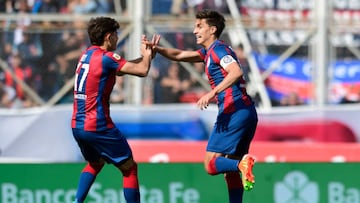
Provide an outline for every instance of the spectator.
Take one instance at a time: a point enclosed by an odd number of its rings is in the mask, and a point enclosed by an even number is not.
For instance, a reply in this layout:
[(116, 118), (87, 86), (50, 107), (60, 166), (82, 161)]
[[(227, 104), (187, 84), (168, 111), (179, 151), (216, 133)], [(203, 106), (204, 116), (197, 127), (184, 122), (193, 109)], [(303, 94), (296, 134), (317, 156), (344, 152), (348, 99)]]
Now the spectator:
[(187, 2), (184, 0), (173, 0), (171, 5), (170, 12), (172, 15), (176, 16), (180, 16), (185, 14), (188, 13), (186, 7), (187, 9)]
[(5, 13), (6, 12), (7, 0), (0, 0), (0, 11), (1, 13)]
[(5, 60), (9, 65), (9, 61), (13, 51), (13, 48), (12, 43), (8, 42), (7, 43), (4, 39), (4, 43), (2, 44), (1, 55), (1, 59)]
[(56, 56), (56, 60), (59, 66), (59, 72), (62, 77), (63, 77), (64, 81), (65, 82), (73, 76), (74, 67), (76, 67), (78, 57), (79, 57), (86, 46), (87, 45), (85, 41), (84, 42), (83, 34), (85, 34), (81, 31), (77, 31), (79, 32), (64, 32), (62, 38), (58, 44), (56, 50), (57, 55)]
[(95, 13), (97, 8), (97, 4), (95, 0), (69, 0), (68, 5), (68, 11), (71, 13), (80, 14)]
[(127, 16), (128, 14), (128, 8), (127, 1), (129, 0), (120, 0), (120, 4), (121, 10), (122, 15)]
[(167, 69), (170, 65), (170, 61), (164, 57), (160, 55), (157, 55), (154, 59), (152, 63), (152, 67), (149, 72), (150, 79), (151, 77), (152, 87), (153, 91), (152, 98), (153, 103), (161, 103), (161, 78), (167, 73)]
[(160, 81), (161, 89), (161, 103), (176, 103), (180, 102), (180, 96), (182, 95), (184, 91), (188, 89), (190, 85), (190, 81), (182, 79), (179, 73), (179, 64), (175, 62), (172, 62), (168, 68), (167, 74), (161, 78), (161, 83)]
[(246, 53), (245, 53), (243, 45), (240, 43), (239, 45), (234, 48), (234, 50), (239, 60), (241, 68), (243, 69), (244, 75), (244, 79), (249, 83), (250, 80), (249, 75), (250, 71), (250, 67), (247, 58)]
[(63, 82), (61, 77), (59, 74), (58, 70), (59, 70), (58, 66), (59, 65), (54, 62), (50, 62), (52, 63), (47, 64), (42, 72), (42, 87), (39, 93), (42, 98), (46, 100), (50, 99), (61, 87), (63, 84)]
[[(207, 90), (202, 85), (199, 81), (198, 78), (194, 76), (196, 74), (191, 74), (190, 72), (189, 77), (189, 87), (182, 95), (180, 99), (181, 102), (188, 103), (196, 103), (201, 97), (207, 93)], [(193, 63), (194, 70), (201, 76), (203, 77), (207, 84), (207, 77), (204, 71), (204, 64), (200, 62), (201, 63)], [(215, 101), (215, 99), (210, 102), (212, 103), (216, 102)]]
[(41, 43), (38, 34), (31, 35), (31, 34), (25, 31), (24, 33), (23, 31), (23, 40), (17, 47), (17, 53), (21, 56), (23, 64), (30, 67), (32, 69), (33, 79), (33, 85), (34, 91), (39, 92), (41, 88), (42, 83), (41, 72), (41, 67), (40, 63), (42, 60), (42, 55), (43, 55)]
[[(205, 9), (210, 9), (215, 10), (224, 14), (228, 14), (230, 13), (227, 5), (227, 1), (225, 0), (202, 0), (197, 1), (200, 2), (202, 3), (197, 3), (195, 7), (197, 12), (198, 11)], [(190, 0), (192, 1), (196, 1), (197, 0)]]
[(111, 94), (110, 95), (110, 102), (113, 103), (124, 103), (125, 99), (124, 81), (124, 77), (117, 77), (115, 82), (114, 87)]
[(113, 13), (115, 12), (114, 6), (115, 7), (113, 0), (96, 0), (97, 6), (96, 11), (95, 9), (96, 13), (102, 14)]
[(358, 87), (355, 85), (351, 85), (348, 89), (345, 95), (340, 102), (340, 103), (344, 104), (355, 103), (360, 103), (360, 87)]
[(55, 0), (35, 0), (34, 4), (32, 8), (32, 13), (57, 13), (60, 11), (61, 7), (61, 3)]
[[(62, 38), (57, 46), (56, 51), (56, 60), (59, 73), (59, 78), (61, 86), (65, 84), (68, 80), (72, 78), (74, 74), (74, 67), (76, 67), (79, 57), (87, 45), (87, 41), (84, 37), (84, 32), (80, 30), (76, 32), (64, 32)], [(72, 101), (72, 93), (70, 90), (64, 98), (59, 102), (63, 103), (67, 103)]]
[(13, 104), (17, 98), (16, 97), (16, 92), (14, 88), (10, 86), (6, 86), (3, 82), (0, 82), (0, 108), (12, 108), (13, 106)]
[[(33, 39), (31, 34), (27, 32), (23, 32), (23, 41), (18, 44), (17, 49), (18, 53), (22, 56), (23, 62), (29, 66), (34, 70), (36, 70), (39, 64), (39, 60), (40, 60), (42, 56), (41, 43), (39, 40), (34, 41), (36, 40)], [(37, 35), (34, 36), (37, 37)]]
[(30, 13), (30, 8), (26, 0), (20, 0), (15, 4), (16, 6), (14, 11), (18, 14), (17, 23), (16, 27), (14, 31), (14, 45), (16, 46), (22, 42), (23, 40), (23, 33), (31, 24), (31, 20), (26, 14)]
[[(24, 64), (20, 55), (18, 54), (13, 54), (10, 61), (11, 68), (13, 72), (16, 77), (24, 82), (31, 87), (33, 86), (33, 73), (31, 67), (28, 66)], [(20, 84), (17, 83), (12, 76), (12, 74), (8, 71), (6, 72), (5, 73), (5, 85), (8, 86), (13, 87), (16, 91), (16, 97), (22, 101), (24, 101), (28, 99), (25, 92)]]
[(303, 105), (304, 103), (296, 92), (291, 92), (289, 93), (283, 97), (280, 101), (280, 105), (283, 106), (292, 106)]
[[(205, 80), (207, 80), (207, 77), (204, 71), (204, 67), (205, 68), (203, 63), (193, 63), (194, 70)], [(190, 75), (190, 79), (191, 87), (189, 88), (194, 89), (204, 89), (204, 88), (200, 83), (197, 78), (195, 78), (191, 73)]]
[[(54, 52), (54, 46), (49, 46), (49, 44), (53, 44), (57, 42), (60, 38), (61, 34), (50, 32), (40, 32), (40, 33), (32, 35), (33, 40), (35, 45), (41, 53), (41, 65), (36, 69), (40, 72), (42, 76), (46, 73), (46, 67), (48, 67), (50, 63), (52, 63), (55, 57)], [(65, 5), (66, 5), (66, 1), (50, 0), (34, 0), (34, 4), (32, 8), (32, 12), (33, 14), (37, 13), (56, 14), (60, 13)], [(50, 21), (46, 19), (42, 19), (39, 25), (44, 28), (49, 28), (58, 27), (62, 26), (66, 24), (65, 22), (58, 22)]]

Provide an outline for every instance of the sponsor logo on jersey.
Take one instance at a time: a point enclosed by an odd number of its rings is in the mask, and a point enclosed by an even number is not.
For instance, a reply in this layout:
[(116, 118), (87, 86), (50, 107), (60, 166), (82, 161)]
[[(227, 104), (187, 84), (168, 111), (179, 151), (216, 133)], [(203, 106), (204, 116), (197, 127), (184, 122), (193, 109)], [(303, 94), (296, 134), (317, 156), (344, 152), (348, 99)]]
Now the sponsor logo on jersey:
[(114, 52), (113, 56), (116, 60), (120, 60), (121, 58), (121, 56), (115, 53)]

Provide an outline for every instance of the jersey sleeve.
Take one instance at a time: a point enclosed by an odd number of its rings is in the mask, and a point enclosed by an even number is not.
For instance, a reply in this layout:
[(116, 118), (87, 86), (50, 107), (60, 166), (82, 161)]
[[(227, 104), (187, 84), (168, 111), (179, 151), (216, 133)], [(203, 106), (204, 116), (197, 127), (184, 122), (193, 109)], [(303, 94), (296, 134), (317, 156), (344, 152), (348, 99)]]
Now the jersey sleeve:
[(216, 54), (219, 61), (216, 63), (219, 63), (222, 68), (226, 69), (226, 67), (230, 64), (234, 62), (238, 62), (237, 61), (235, 57), (235, 53), (227, 46), (221, 45), (220, 46), (216, 46), (214, 49), (214, 51)]
[(200, 48), (202, 49), (198, 49), (197, 51), (200, 55), (202, 60), (205, 60), (206, 50), (205, 48)]
[(126, 60), (116, 53), (111, 52), (107, 52), (104, 57), (104, 63), (106, 63), (106, 66), (113, 70), (120, 71), (121, 69), (127, 61), (128, 60)]

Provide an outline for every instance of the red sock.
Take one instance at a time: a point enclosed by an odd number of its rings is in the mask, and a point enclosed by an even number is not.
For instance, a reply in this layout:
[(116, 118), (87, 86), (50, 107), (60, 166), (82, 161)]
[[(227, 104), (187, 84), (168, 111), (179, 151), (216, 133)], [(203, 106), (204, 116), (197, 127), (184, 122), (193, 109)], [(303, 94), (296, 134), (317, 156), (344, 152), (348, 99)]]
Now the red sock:
[(101, 170), (104, 165), (91, 165), (89, 163), (83, 168), (82, 173), (81, 173), (76, 195), (77, 202), (83, 202), (85, 199), (91, 186), (95, 180), (95, 179), (97, 175)]
[(123, 189), (125, 198), (128, 203), (140, 203), (140, 196), (138, 179), (137, 172), (137, 164), (135, 163), (130, 169), (126, 171), (122, 171), (123, 175)]
[(104, 165), (90, 165), (88, 162), (87, 165), (83, 168), (82, 172), (87, 172), (92, 174), (96, 176), (101, 170), (102, 169)]
[(218, 174), (215, 161), (216, 161), (217, 157), (213, 157), (209, 162), (207, 168), (207, 173), (211, 175), (216, 175)]
[(139, 188), (138, 178), (137, 173), (137, 164), (135, 163), (130, 169), (126, 171), (122, 171), (123, 175), (123, 187), (126, 188)]

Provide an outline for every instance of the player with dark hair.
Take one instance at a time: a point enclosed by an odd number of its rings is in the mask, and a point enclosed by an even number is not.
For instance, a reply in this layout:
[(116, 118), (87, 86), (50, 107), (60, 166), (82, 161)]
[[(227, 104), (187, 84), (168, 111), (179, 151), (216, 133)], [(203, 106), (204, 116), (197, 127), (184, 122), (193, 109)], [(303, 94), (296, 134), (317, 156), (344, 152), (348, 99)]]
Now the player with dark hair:
[(116, 77), (126, 74), (142, 77), (147, 77), (153, 55), (152, 46), (160, 40), (160, 35), (154, 35), (152, 42), (148, 41), (145, 36), (142, 37), (141, 52), (142, 57), (129, 61), (126, 60), (114, 52), (116, 49), (118, 38), (117, 30), (120, 28), (119, 24), (115, 19), (107, 17), (97, 17), (91, 19), (88, 24), (88, 34), (90, 39), (91, 45), (80, 57), (76, 70), (76, 74), (74, 88), (74, 98), (72, 120), (71, 124), (73, 135), (78, 144), (83, 155), (87, 162), (81, 174), (77, 190), (75, 203), (83, 203), (97, 175), (106, 163), (110, 163), (117, 167), (121, 172), (123, 176), (123, 189), (125, 198), (128, 203), (140, 203), (140, 197), (137, 170), (137, 163), (134, 161), (131, 149), (125, 137), (114, 124), (110, 116), (109, 101)]
[[(197, 44), (201, 45), (204, 47), (196, 51), (186, 50), (182, 50), (175, 48), (167, 48), (155, 45), (154, 50), (158, 53), (171, 60), (177, 61), (194, 62), (205, 62), (205, 71), (212, 89), (197, 101), (198, 107), (202, 110), (206, 109), (213, 98), (216, 98), (218, 107), (218, 113), (216, 122), (208, 141), (204, 163), (206, 171), (211, 175), (224, 174), (229, 193), (229, 203), (236, 203), (242, 202), (243, 191), (252, 189), (255, 181), (252, 169), (255, 161), (253, 157), (248, 154), (249, 148), (257, 126), (258, 119), (256, 110), (253, 100), (247, 93), (243, 76), (243, 71), (236, 55), (232, 48), (219, 39), (222, 32), (225, 27), (225, 19), (222, 14), (211, 10), (203, 10), (196, 14), (195, 26), (193, 32), (196, 37)], [(239, 173), (241, 172), (241, 179)]]

